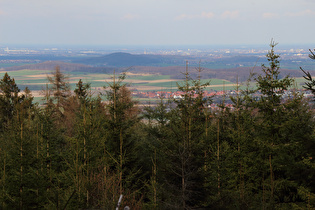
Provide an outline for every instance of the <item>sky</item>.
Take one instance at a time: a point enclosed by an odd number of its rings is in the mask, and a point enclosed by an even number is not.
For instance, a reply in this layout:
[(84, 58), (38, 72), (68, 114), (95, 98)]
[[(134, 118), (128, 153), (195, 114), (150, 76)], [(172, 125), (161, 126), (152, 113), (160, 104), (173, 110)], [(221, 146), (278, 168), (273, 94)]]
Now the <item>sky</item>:
[(315, 0), (0, 0), (0, 44), (8, 44), (71, 45), (236, 45), (269, 44), (272, 37), (277, 43), (290, 44), (314, 44), (310, 48), (315, 47), (314, 41), (315, 27)]

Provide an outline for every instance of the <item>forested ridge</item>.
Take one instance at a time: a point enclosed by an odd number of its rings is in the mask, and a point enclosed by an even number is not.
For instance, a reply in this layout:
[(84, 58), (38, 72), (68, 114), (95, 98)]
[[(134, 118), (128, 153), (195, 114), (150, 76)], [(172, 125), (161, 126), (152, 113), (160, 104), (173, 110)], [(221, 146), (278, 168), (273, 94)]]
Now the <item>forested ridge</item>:
[[(33, 97), (27, 88), (22, 94), (13, 79), (6, 73), (0, 82), (0, 209), (115, 209), (120, 195), (124, 195), (120, 207), (128, 206), (132, 209), (315, 209), (315, 157), (314, 114), (311, 104), (296, 91), (289, 100), (283, 101), (281, 97), (283, 91), (293, 88), (295, 82), (290, 76), (280, 77), (279, 55), (274, 52), (275, 43), (271, 43), (271, 48), (267, 56), (269, 66), (262, 65), (262, 73), (249, 77), (256, 81), (257, 87), (237, 91), (238, 95), (232, 97), (233, 108), (226, 107), (224, 100), (216, 111), (208, 108), (212, 98), (204, 98), (203, 93), (208, 83), (201, 83), (201, 69), (193, 73), (197, 76), (193, 79), (187, 69), (183, 76), (185, 80), (177, 86), (183, 92), (182, 99), (170, 100), (162, 98), (158, 106), (141, 108), (132, 98), (127, 86), (124, 82), (125, 74), (114, 75), (112, 82), (104, 84), (105, 94), (93, 95), (89, 85), (79, 81), (72, 93), (66, 77), (57, 66), (53, 75), (48, 77), (43, 106), (32, 103)], [(310, 75), (306, 71), (307, 88), (312, 90), (314, 84)], [(262, 94), (260, 101), (251, 96), (258, 89)]]

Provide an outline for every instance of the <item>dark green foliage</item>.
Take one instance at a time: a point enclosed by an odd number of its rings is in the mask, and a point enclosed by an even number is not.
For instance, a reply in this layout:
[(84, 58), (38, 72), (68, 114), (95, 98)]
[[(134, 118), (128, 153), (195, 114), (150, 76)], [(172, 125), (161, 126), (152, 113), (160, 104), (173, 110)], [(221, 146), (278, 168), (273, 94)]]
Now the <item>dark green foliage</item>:
[(20, 90), (17, 86), (14, 79), (11, 79), (9, 75), (6, 72), (5, 74), (1, 81), (0, 82), (0, 91), (1, 93), (0, 98), (1, 114), (0, 118), (1, 122), (1, 126), (3, 129), (16, 113), (17, 109), (17, 104), (21, 102), (22, 98), (18, 95), (20, 91)]
[(89, 83), (87, 84), (83, 84), (82, 80), (80, 79), (78, 83), (76, 85), (76, 90), (75, 88), (74, 92), (76, 95), (81, 101), (81, 102), (85, 102), (87, 99), (89, 95), (89, 93), (88, 92), (90, 88), (90, 84)]
[[(234, 103), (228, 107), (224, 100), (215, 110), (210, 110), (211, 99), (205, 99), (203, 95), (204, 88), (210, 83), (201, 84), (200, 67), (193, 80), (186, 67), (185, 82), (178, 84), (178, 90), (182, 92), (181, 99), (166, 99), (162, 96), (159, 104), (141, 109), (137, 102), (132, 99), (131, 94), (124, 82), (125, 74), (114, 75), (113, 81), (105, 86), (105, 102), (102, 101), (102, 95), (93, 95), (89, 85), (79, 80), (72, 94), (67, 80), (58, 67), (46, 86), (45, 95), (46, 104), (41, 107), (32, 103), (33, 97), (27, 88), (22, 95), (13, 78), (12, 80), (7, 73), (0, 82), (0, 118), (1, 122), (0, 137), (0, 209), (115, 209), (121, 193), (124, 197), (121, 208), (127, 205), (134, 209), (311, 209), (315, 207), (314, 126), (314, 113), (303, 96), (293, 91), (292, 97), (284, 101), (282, 97), (283, 92), (289, 89), (293, 81), (289, 76), (284, 77), (280, 76), (279, 56), (274, 53), (275, 42), (266, 57), (270, 63), (268, 67), (263, 65), (263, 73), (256, 77), (257, 89), (263, 94), (259, 101), (252, 97), (256, 90), (248, 88), (243, 91), (236, 90), (238, 94), (230, 100)], [(314, 87), (310, 83), (309, 90)]]
[(34, 111), (32, 103), (33, 98), (27, 88), (25, 90), (25, 94), (19, 94), (20, 91), (12, 78), (6, 73), (0, 83), (1, 96), (0, 97), (0, 105), (1, 113), (0, 117), (1, 121), (0, 145), (1, 157), (1, 183), (2, 187), (1, 200), (1, 204), (2, 208), (24, 208), (24, 206), (36, 206), (33, 201), (36, 197), (34, 191), (36, 184), (30, 181), (36, 177), (32, 167), (29, 162), (34, 163), (36, 159), (33, 154), (34, 148), (32, 136), (33, 136), (33, 124), (31, 123), (34, 115)]
[[(172, 103), (165, 103), (163, 99), (155, 109), (147, 108), (146, 116), (150, 123), (150, 133), (151, 159), (153, 166), (152, 172), (153, 176), (150, 187), (151, 191), (151, 201), (153, 206), (163, 208), (184, 209), (202, 205), (201, 201), (205, 198), (203, 186), (204, 184), (204, 169), (203, 151), (205, 144), (204, 140), (205, 122), (208, 114), (205, 109), (209, 101), (203, 99), (203, 93), (204, 87), (208, 84), (200, 84), (200, 78), (197, 80), (191, 80), (187, 70), (184, 75), (186, 80), (184, 84), (178, 84), (178, 88), (182, 93), (182, 99), (174, 100), (173, 104), (175, 107), (168, 106)], [(166, 110), (170, 107), (170, 111)]]
[(263, 101), (267, 101), (271, 102), (268, 104), (277, 106), (280, 102), (281, 97), (284, 91), (288, 89), (293, 83), (293, 79), (288, 76), (282, 79), (280, 79), (280, 60), (279, 62), (280, 55), (275, 54), (274, 51), (274, 47), (277, 45), (273, 41), (270, 45), (271, 49), (267, 55), (266, 56), (270, 66), (266, 67), (263, 63), (262, 67), (263, 75), (260, 75), (256, 78), (258, 90), (260, 90), (263, 95), (262, 100)]
[(107, 157), (107, 162), (108, 172), (117, 178), (118, 187), (117, 192), (118, 195), (124, 193), (137, 197), (142, 195), (139, 192), (143, 184), (141, 182), (141, 166), (137, 164), (137, 149), (138, 151), (137, 144), (138, 138), (136, 134), (136, 127), (139, 122), (139, 110), (135, 105), (138, 103), (131, 98), (131, 92), (127, 89), (126, 84), (122, 82), (125, 78), (125, 73), (121, 73), (117, 79), (115, 73), (114, 74), (113, 81), (104, 86), (106, 93), (107, 104), (105, 106), (105, 113), (106, 115), (104, 127), (106, 131), (105, 146), (104, 151)]

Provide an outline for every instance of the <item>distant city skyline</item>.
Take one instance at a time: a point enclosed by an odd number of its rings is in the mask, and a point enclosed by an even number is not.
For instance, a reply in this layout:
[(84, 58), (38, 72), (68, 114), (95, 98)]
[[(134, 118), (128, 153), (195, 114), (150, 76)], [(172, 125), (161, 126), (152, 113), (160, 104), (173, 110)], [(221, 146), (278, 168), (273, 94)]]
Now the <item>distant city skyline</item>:
[(0, 0), (0, 45), (61, 45), (102, 46), (106, 45), (133, 46), (155, 46), (184, 45), (188, 46), (221, 45), (269, 45), (271, 38), (283, 45), (310, 45), (309, 48), (315, 48), (311, 45), (314, 41), (313, 35), (315, 31), (313, 21), (315, 17), (315, 0), (266, 0), (262, 1), (244, 0), (119, 0), (64, 0), (47, 0), (43, 1), (37, 0)]

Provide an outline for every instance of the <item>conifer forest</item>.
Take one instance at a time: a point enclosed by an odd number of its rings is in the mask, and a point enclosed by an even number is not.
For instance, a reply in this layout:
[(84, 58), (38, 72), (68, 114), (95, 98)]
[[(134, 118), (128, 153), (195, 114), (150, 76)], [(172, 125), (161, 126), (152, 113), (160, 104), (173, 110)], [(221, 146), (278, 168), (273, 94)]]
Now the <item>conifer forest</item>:
[[(315, 130), (313, 105), (298, 92), (294, 92), (294, 79), (289, 76), (280, 76), (280, 57), (274, 51), (275, 44), (271, 42), (271, 47), (267, 55), (268, 65), (262, 65), (262, 72), (257, 75), (249, 75), (249, 80), (256, 81), (256, 86), (237, 91), (237, 95), (230, 98), (233, 103), (232, 107), (225, 106), (224, 99), (217, 110), (209, 109), (212, 98), (204, 98), (203, 93), (208, 83), (202, 83), (200, 76), (192, 79), (188, 71), (183, 73), (184, 82), (178, 84), (178, 90), (183, 92), (182, 99), (168, 99), (161, 97), (158, 106), (139, 106), (139, 102), (132, 99), (131, 93), (124, 81), (125, 74), (116, 74), (110, 83), (104, 83), (104, 94), (93, 95), (89, 84), (79, 80), (74, 91), (71, 91), (67, 78), (58, 66), (52, 76), (48, 76), (44, 91), (44, 104), (33, 103), (32, 92), (28, 89), (21, 91), (7, 72), (0, 81), (0, 209), (116, 209), (120, 196), (123, 195), (118, 210), (128, 206), (132, 209), (309, 209), (315, 209)], [(301, 69), (305, 75), (305, 88), (315, 93), (315, 83), (310, 73)], [(291, 98), (282, 100), (283, 91), (290, 89), (293, 93)], [(258, 100), (252, 96), (258, 89), (263, 95)], [(315, 58), (311, 50), (310, 60)]]

